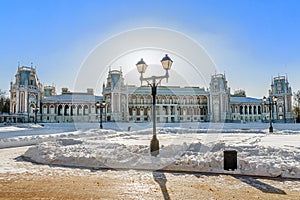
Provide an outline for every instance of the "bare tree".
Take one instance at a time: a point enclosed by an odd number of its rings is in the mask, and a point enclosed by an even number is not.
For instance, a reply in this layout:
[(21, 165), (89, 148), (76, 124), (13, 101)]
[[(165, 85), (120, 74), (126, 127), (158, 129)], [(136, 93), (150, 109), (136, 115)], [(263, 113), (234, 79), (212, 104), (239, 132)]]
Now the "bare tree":
[(0, 89), (0, 113), (9, 113), (10, 107), (10, 100), (7, 96), (6, 98), (6, 92)]
[(300, 121), (300, 90), (299, 90), (295, 93), (294, 94), (294, 105), (293, 110), (296, 116), (296, 120), (298, 124)]
[(0, 89), (0, 95), (1, 97), (6, 94), (6, 92)]

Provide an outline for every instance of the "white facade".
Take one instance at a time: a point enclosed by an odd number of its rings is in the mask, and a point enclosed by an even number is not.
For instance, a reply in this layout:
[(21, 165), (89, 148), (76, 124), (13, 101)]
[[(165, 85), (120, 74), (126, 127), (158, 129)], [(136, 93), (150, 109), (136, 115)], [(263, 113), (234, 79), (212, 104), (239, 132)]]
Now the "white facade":
[(35, 109), (40, 107), (41, 102), (41, 98), (42, 86), (37, 76), (35, 68), (22, 66), (23, 67), (18, 67), (17, 75), (16, 73), (15, 78), (15, 83), (11, 82), (10, 91), (10, 96), (11, 100), (10, 105), (10, 113), (15, 115), (15, 118), (12, 118), (12, 121), (16, 122), (21, 121), (33, 121), (35, 116)]
[(216, 74), (211, 77), (210, 88), (209, 94), (210, 100), (210, 113), (209, 111), (210, 117), (210, 121), (215, 122), (224, 122), (230, 120), (229, 106), (230, 102), (230, 89), (227, 85), (227, 82), (224, 74)]
[[(99, 120), (100, 111), (96, 108), (95, 103), (105, 101), (106, 105), (103, 111), (103, 121), (146, 122), (152, 121), (152, 101), (151, 88), (147, 86), (143, 86), (125, 85), (122, 70), (110, 70), (106, 82), (103, 86), (102, 96), (95, 96), (92, 88), (85, 93), (70, 92), (64, 87), (61, 95), (56, 95), (54, 87), (50, 86), (42, 87), (36, 75), (36, 69), (25, 67), (19, 67), (16, 76), (15, 83), (11, 83), (11, 106), (10, 115), (15, 117), (14, 121), (18, 121), (29, 122), (34, 120), (35, 115), (34, 108), (40, 108), (36, 116), (38, 122), (95, 122)], [(216, 74), (211, 76), (211, 80), (209, 89), (197, 87), (163, 86), (158, 86), (156, 100), (156, 116), (158, 122), (204, 122), (208, 121), (215, 122), (255, 122), (268, 121), (269, 117), (269, 109), (263, 104), (262, 99), (247, 97), (244, 92), (237, 94), (231, 95), (225, 75), (226, 74)], [(269, 95), (271, 97), (276, 95), (279, 98), (278, 103), (274, 108), (274, 114), (273, 119), (279, 122), (290, 122), (293, 120), (291, 99), (292, 99), (292, 92), (286, 77), (282, 76), (273, 78)]]
[[(133, 85), (124, 85), (124, 80), (122, 75), (122, 71), (114, 70), (109, 72), (106, 84), (103, 87), (103, 98), (107, 104), (107, 112), (106, 121), (119, 121), (142, 122), (152, 121), (152, 103), (151, 88), (147, 86), (138, 87)], [(207, 115), (208, 111), (207, 105), (208, 101), (208, 92), (202, 88), (196, 87), (186, 87), (182, 88), (174, 86), (169, 87), (159, 86), (158, 85), (156, 99), (156, 112), (157, 122), (174, 122), (197, 121), (208, 121)]]
[[(288, 81), (287, 76), (277, 76), (279, 77), (274, 77), (272, 80), (271, 87), (269, 91), (269, 98), (272, 98), (276, 96), (278, 100), (276, 105), (274, 105), (272, 119), (273, 117), (274, 121), (281, 122), (292, 122), (294, 121), (293, 117), (292, 106), (292, 91)], [(265, 107), (263, 118), (265, 120), (269, 120), (270, 116), (269, 109), (268, 107)]]

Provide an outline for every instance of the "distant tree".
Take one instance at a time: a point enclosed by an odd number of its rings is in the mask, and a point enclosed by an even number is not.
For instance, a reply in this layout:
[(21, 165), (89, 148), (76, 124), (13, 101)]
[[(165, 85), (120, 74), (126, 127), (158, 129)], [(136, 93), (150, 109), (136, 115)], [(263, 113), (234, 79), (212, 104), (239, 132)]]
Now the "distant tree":
[(10, 107), (10, 99), (4, 95), (6, 95), (6, 92), (2, 90), (0, 90), (0, 113), (9, 113)]
[(0, 95), (1, 97), (6, 94), (6, 92), (0, 89)]
[(298, 124), (300, 121), (300, 90), (299, 90), (295, 93), (294, 94), (294, 105), (293, 110), (296, 116), (296, 120)]

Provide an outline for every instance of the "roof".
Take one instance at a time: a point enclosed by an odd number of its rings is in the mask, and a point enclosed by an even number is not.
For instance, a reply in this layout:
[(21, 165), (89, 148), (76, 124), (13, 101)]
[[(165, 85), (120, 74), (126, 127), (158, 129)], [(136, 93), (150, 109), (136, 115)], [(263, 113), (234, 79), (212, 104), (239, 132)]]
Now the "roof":
[(99, 101), (103, 101), (103, 97), (101, 96), (96, 96), (91, 94), (83, 93), (74, 93), (76, 94), (68, 93), (64, 94), (58, 95), (53, 96), (45, 97), (42, 102), (45, 103), (54, 103), (58, 102), (65, 103), (93, 103)]
[(118, 83), (120, 79), (120, 74), (111, 74), (113, 84), (115, 87)]
[(262, 103), (262, 99), (260, 99), (249, 97), (241, 97), (231, 96), (230, 98), (230, 102), (233, 103)]
[[(30, 79), (30, 75), (32, 71), (28, 70), (30, 69), (25, 68), (23, 71), (23, 69), (20, 71), (18, 71), (19, 77), (19, 84), (22, 85), (30, 84), (29, 79)], [(34, 86), (37, 86), (36, 80), (34, 80), (33, 83)]]
[[(184, 87), (184, 88), (177, 86), (159, 86), (157, 89), (157, 94), (160, 95), (208, 95), (208, 92), (203, 89), (204, 88), (194, 87)], [(147, 94), (151, 95), (151, 88), (147, 86), (137, 87), (132, 86), (128, 86), (128, 93), (131, 94)]]

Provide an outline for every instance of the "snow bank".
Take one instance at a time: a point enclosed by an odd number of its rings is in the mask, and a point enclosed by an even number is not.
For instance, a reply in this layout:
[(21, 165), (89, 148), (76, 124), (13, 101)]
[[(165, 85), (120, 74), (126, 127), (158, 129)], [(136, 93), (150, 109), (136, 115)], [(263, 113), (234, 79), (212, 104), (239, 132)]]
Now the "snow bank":
[[(161, 147), (159, 157), (151, 157), (149, 151), (149, 144), (152, 132), (151, 124), (109, 123), (103, 124), (108, 129), (98, 130), (98, 123), (84, 123), (77, 125), (61, 124), (47, 124), (43, 126), (31, 124), (19, 124), (12, 126), (0, 126), (0, 148), (34, 145), (23, 156), (37, 163), (93, 168), (115, 168), (138, 169), (148, 169), (155, 170), (159, 169), (185, 171), (213, 172), (270, 176), (295, 177), (300, 178), (300, 124), (274, 124), (274, 134), (268, 134), (268, 124), (261, 123), (249, 124), (214, 124), (204, 123), (158, 124), (157, 131)], [(236, 150), (238, 154), (238, 169), (234, 171), (223, 171), (223, 150)], [(127, 131), (130, 125), (132, 131)]]
[[(107, 131), (101, 134), (95, 130), (90, 130), (79, 137), (71, 139), (60, 139), (42, 143), (28, 149), (24, 156), (26, 158), (39, 163), (54, 165), (73, 166), (98, 169), (103, 168), (130, 169), (144, 169), (155, 170), (159, 169), (182, 171), (212, 172), (238, 174), (267, 176), (274, 177), (283, 177), (300, 178), (300, 148), (294, 146), (289, 148), (274, 147), (266, 142), (266, 137), (272, 136), (272, 142), (274, 142), (274, 135), (234, 134), (222, 134), (216, 141), (205, 140), (204, 135), (194, 134), (194, 142), (188, 143), (161, 145), (159, 156), (155, 157), (150, 156), (149, 149), (149, 145), (134, 143), (128, 145), (128, 138), (135, 138), (136, 141), (148, 139), (151, 134), (151, 130), (143, 130), (132, 133), (126, 132)], [(227, 171), (223, 170), (223, 150), (236, 150), (238, 153), (238, 169), (234, 171)], [(176, 136), (178, 140), (182, 139), (182, 135), (170, 133), (169, 128), (162, 131), (160, 137), (163, 142), (163, 137), (170, 138)], [(197, 142), (198, 138), (201, 137), (201, 142)], [(278, 138), (282, 140), (282, 135)], [(238, 142), (234, 141), (233, 138), (237, 140)]]

